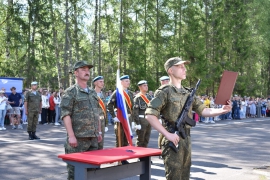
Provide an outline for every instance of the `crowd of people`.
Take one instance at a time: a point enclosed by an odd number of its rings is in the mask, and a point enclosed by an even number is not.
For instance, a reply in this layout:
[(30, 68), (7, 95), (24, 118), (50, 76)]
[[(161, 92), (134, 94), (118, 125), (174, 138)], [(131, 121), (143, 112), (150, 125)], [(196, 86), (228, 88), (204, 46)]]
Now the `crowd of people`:
[[(200, 116), (194, 112), (194, 118), (197, 122), (210, 123), (215, 123), (215, 121), (224, 120), (239, 120), (247, 118), (260, 118), (269, 117), (270, 115), (270, 96), (267, 98), (263, 98), (257, 97), (258, 98), (248, 97), (245, 96), (243, 97), (237, 95), (235, 95), (231, 98), (232, 106), (232, 111), (231, 111), (226, 114), (214, 117), (204, 117)], [(215, 103), (215, 99), (211, 96), (203, 95), (205, 96), (198, 96), (204, 104), (206, 107), (215, 108), (220, 108), (223, 106), (216, 104)]]
[[(270, 117), (270, 95), (268, 98), (256, 97), (258, 98), (235, 95), (230, 99), (233, 103), (232, 111), (226, 114), (214, 117), (204, 117), (200, 116), (194, 112), (193, 117), (197, 122), (208, 123), (214, 123), (220, 120), (227, 120), (251, 118), (259, 118)], [(5, 93), (6, 89), (1, 87), (0, 94), (0, 130), (7, 130), (4, 124), (5, 120), (9, 120), (12, 129), (23, 129), (23, 124), (27, 124), (27, 115), (25, 114), (24, 101), (25, 96), (29, 89), (25, 89), (22, 94), (16, 93), (16, 87), (12, 87), (11, 90), (12, 93), (9, 96)], [(50, 124), (53, 125), (58, 126), (62, 124), (62, 120), (60, 120), (61, 112), (60, 105), (62, 93), (64, 92), (62, 87), (57, 91), (50, 91), (44, 88), (39, 88), (38, 90), (42, 96), (42, 111), (38, 118), (39, 124), (46, 125)], [(202, 96), (198, 96), (205, 105), (206, 107), (215, 108), (221, 108), (222, 105), (215, 104), (215, 100), (213, 96), (204, 95)], [(109, 102), (113, 91), (110, 89), (105, 92), (105, 105)], [(112, 115), (109, 112), (107, 118), (108, 125), (113, 125)], [(150, 90), (147, 94), (147, 96), (150, 100), (154, 97), (153, 93), (154, 92)], [(139, 91), (133, 91), (133, 98), (135, 98)]]
[[(26, 95), (31, 89), (26, 89), (21, 93), (16, 93), (16, 87), (12, 87), (9, 95), (6, 94), (6, 89), (1, 87), (0, 94), (0, 130), (6, 130), (5, 123), (9, 122), (13, 129), (23, 129), (23, 126), (28, 124), (28, 122), (25, 105), (25, 99)], [(39, 88), (38, 91), (41, 96), (42, 110), (39, 115), (38, 120), (39, 124), (46, 125), (51, 124), (57, 126), (61, 125), (63, 123), (60, 119), (60, 113), (61, 115), (60, 107), (61, 97), (63, 92), (63, 88), (60, 88), (59, 91), (49, 91), (43, 88)]]

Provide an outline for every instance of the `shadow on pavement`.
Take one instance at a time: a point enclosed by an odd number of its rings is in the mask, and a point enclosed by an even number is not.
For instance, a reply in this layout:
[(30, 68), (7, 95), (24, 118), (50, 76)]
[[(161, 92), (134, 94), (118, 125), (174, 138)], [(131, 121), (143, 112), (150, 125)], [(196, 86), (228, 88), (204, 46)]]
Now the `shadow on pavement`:
[[(241, 169), (243, 168), (235, 167), (231, 167), (225, 164), (211, 162), (201, 161), (192, 161), (192, 165), (206, 167), (212, 168), (210, 167), (215, 168), (224, 168), (237, 169)], [(201, 172), (199, 171), (192, 171), (195, 172)], [(191, 172), (192, 170), (194, 168), (191, 168)]]

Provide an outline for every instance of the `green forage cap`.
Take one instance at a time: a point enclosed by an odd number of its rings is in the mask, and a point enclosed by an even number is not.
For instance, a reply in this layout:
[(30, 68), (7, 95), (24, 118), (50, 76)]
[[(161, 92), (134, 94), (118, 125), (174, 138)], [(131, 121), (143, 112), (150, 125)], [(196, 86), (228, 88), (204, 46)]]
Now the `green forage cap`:
[(78, 61), (74, 64), (73, 69), (74, 71), (78, 69), (79, 68), (87, 66), (89, 69), (93, 67), (94, 66), (89, 64), (85, 61)]
[(179, 57), (174, 57), (169, 59), (165, 62), (164, 67), (167, 72), (169, 68), (175, 65), (184, 64), (190, 64), (190, 61), (185, 61), (183, 60)]

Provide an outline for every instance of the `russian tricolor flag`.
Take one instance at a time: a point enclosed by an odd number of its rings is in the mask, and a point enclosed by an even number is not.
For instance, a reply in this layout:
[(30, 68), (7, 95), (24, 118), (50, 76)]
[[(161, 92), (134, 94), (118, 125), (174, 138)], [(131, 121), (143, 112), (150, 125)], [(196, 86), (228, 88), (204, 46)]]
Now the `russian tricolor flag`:
[(117, 73), (117, 86), (116, 93), (117, 111), (117, 117), (120, 121), (122, 125), (124, 131), (127, 139), (130, 146), (132, 146), (132, 139), (133, 137), (132, 132), (129, 121), (128, 116), (125, 100), (123, 92), (123, 90), (120, 79), (120, 71), (118, 68)]

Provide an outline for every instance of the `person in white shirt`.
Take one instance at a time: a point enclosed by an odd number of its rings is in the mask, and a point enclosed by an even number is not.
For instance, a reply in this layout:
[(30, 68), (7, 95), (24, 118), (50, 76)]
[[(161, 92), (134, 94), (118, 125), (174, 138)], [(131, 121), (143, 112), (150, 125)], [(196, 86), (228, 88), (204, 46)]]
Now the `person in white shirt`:
[(247, 103), (245, 99), (243, 98), (241, 98), (241, 102), (240, 113), (240, 119), (242, 119), (246, 118), (246, 111)]
[(54, 99), (55, 107), (55, 125), (58, 125), (56, 126), (60, 125), (59, 121), (60, 115), (60, 105), (59, 107), (60, 103), (60, 94), (61, 93), (57, 92), (56, 91)]
[(4, 126), (5, 117), (6, 107), (8, 100), (8, 98), (4, 96), (4, 93), (6, 93), (2, 90), (0, 90), (0, 130), (6, 130), (6, 128)]
[(42, 92), (42, 97), (41, 95), (42, 99), (42, 107), (41, 120), (41, 124), (45, 125), (48, 124), (47, 122), (48, 108), (50, 107), (48, 98), (47, 97), (47, 93), (44, 89)]

